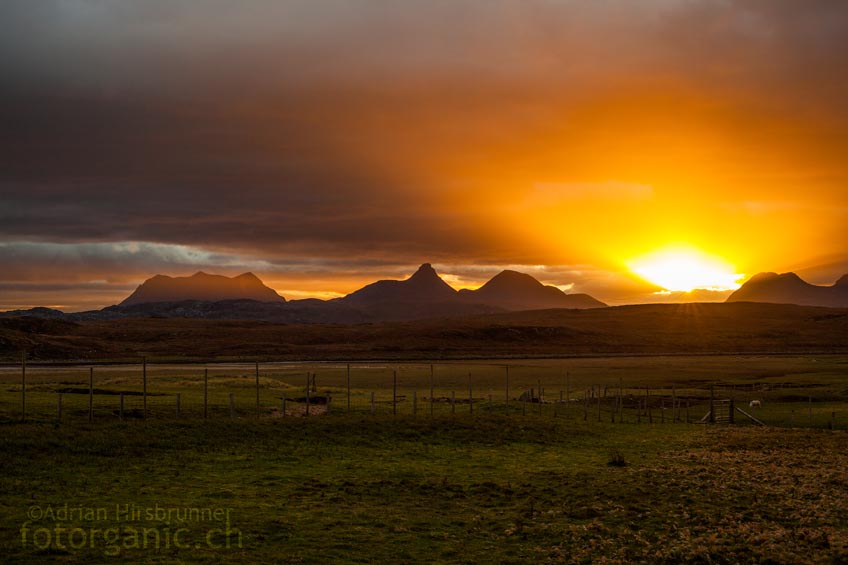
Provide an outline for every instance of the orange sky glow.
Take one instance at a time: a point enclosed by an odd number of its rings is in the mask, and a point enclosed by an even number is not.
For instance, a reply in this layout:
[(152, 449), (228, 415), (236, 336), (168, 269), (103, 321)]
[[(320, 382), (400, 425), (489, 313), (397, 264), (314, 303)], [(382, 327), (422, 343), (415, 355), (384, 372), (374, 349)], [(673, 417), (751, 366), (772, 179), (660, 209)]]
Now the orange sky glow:
[(251, 10), (213, 0), (200, 11), (185, 2), (149, 2), (119, 10), (107, 3), (12, 3), (0, 9), (0, 62), (6, 87), (0, 95), (0, 117), (8, 126), (0, 141), (0, 310), (43, 305), (78, 310), (115, 304), (152, 274), (186, 275), (201, 270), (229, 275), (251, 270), (289, 299), (339, 297), (379, 278), (405, 278), (422, 262), (432, 262), (455, 288), (475, 288), (504, 267), (523, 271), (569, 292), (586, 292), (610, 304), (681, 300), (723, 300), (731, 289), (759, 271), (795, 271), (814, 284), (831, 284), (848, 270), (848, 106), (848, 5), (836, 2), (648, 0), (644, 2), (408, 2), (402, 7), (364, 0), (354, 11), (346, 2), (250, 1)]

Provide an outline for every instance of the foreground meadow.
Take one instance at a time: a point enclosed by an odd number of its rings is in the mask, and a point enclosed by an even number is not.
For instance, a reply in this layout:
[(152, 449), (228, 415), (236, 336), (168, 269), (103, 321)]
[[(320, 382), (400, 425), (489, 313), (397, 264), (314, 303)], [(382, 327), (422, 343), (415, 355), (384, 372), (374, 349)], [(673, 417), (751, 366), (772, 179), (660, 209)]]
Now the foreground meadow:
[(140, 563), (189, 562), (244, 562), (319, 563), (336, 562), (593, 562), (838, 562), (848, 560), (848, 460), (846, 431), (719, 426), (584, 422), (579, 418), (518, 417), (465, 415), (427, 417), (340, 415), (319, 418), (114, 421), (24, 424), (6, 419), (0, 435), (0, 538), (5, 562), (102, 562), (118, 560)]

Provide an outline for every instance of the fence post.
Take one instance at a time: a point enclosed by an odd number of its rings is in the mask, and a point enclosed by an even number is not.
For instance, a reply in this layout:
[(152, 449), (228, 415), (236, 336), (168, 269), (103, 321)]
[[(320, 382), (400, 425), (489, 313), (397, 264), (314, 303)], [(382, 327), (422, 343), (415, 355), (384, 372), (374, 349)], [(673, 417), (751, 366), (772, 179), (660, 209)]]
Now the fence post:
[(431, 363), (430, 368), (430, 416), (432, 417), (434, 414), (434, 367)]
[(526, 414), (526, 398), (525, 396), (522, 400), (522, 416), (525, 416)]
[(93, 380), (94, 368), (90, 366), (89, 385), (89, 410), (88, 419), (91, 423), (93, 419)]
[(204, 404), (203, 409), (203, 415), (204, 419), (208, 419), (208, 368), (204, 368), (204, 393), (203, 400)]
[(119, 397), (119, 420), (123, 421), (124, 417), (124, 393), (122, 392)]
[(690, 399), (687, 398), (686, 403), (686, 423), (688, 424), (691, 422), (690, 417)]
[(176, 417), (178, 418), (180, 417), (181, 409), (181, 393), (176, 393), (175, 404), (176, 402)]
[(21, 354), (21, 419), (23, 422), (26, 418), (26, 352), (22, 351)]
[(305, 398), (306, 400), (305, 415), (308, 416), (310, 415), (310, 389), (311, 385), (310, 380), (310, 374), (307, 370), (306, 389), (306, 394)]
[(347, 399), (347, 403), (346, 412), (349, 413), (351, 408), (351, 394), (350, 371), (350, 363), (348, 363), (346, 367), (346, 377)]
[(470, 371), (468, 375), (469, 389), (469, 413), (473, 415), (473, 393), (472, 388), (471, 373)]
[(835, 411), (832, 411), (831, 414), (830, 428), (831, 430), (835, 430), (836, 429), (835, 416)]
[(455, 414), (455, 391), (451, 391), (451, 413), (454, 414)]
[(505, 365), (505, 370), (506, 374), (505, 379), (505, 401), (506, 411), (509, 415), (509, 365)]
[(597, 421), (601, 423), (601, 402), (600, 385), (598, 385), (597, 404)]
[(583, 405), (584, 409), (583, 414), (583, 420), (587, 422), (588, 414), (588, 391), (584, 392), (584, 401)]
[(611, 420), (611, 423), (615, 423), (616, 419), (616, 399), (614, 395), (610, 395)]
[(143, 407), (142, 418), (145, 419), (147, 418), (147, 378), (146, 357), (142, 357), (143, 367)]
[(661, 397), (661, 414), (660, 423), (663, 424), (665, 423), (665, 408), (664, 397)]
[(326, 399), (326, 408), (325, 413), (329, 414), (331, 410), (332, 398), (332, 392), (328, 391)]
[(623, 380), (620, 376), (619, 382), (618, 401), (619, 423), (623, 423), (624, 421), (623, 392)]
[(259, 377), (259, 365), (258, 360), (255, 365), (255, 384), (256, 406), (256, 414), (258, 418), (261, 412), (260, 405)]
[(281, 417), (285, 417), (286, 405), (286, 396), (285, 392), (282, 393), (281, 402)]
[(374, 392), (372, 391), (370, 395), (371, 412), (372, 416), (375, 412), (375, 401)]
[(541, 379), (539, 379), (538, 382), (538, 391), (539, 397), (538, 395), (539, 405), (539, 416), (542, 416), (542, 407), (543, 395), (543, 391), (541, 383)]
[(812, 401), (812, 397), (810, 395), (808, 398), (809, 424), (811, 428), (813, 424)]
[(234, 395), (233, 393), (229, 393), (229, 402), (230, 418), (233, 419), (235, 418), (234, 401)]
[(709, 423), (715, 423), (715, 403), (714, 388), (711, 384), (710, 389), (710, 403), (709, 407), (710, 411), (709, 416)]
[(62, 417), (62, 394), (61, 392), (56, 396), (58, 396), (57, 401), (57, 418), (60, 422), (61, 421)]
[(729, 402), (729, 423), (734, 425), (735, 421), (735, 403), (733, 398), (731, 398)]
[(672, 387), (672, 421), (673, 423), (678, 421), (676, 404), (677, 405), (676, 387)]

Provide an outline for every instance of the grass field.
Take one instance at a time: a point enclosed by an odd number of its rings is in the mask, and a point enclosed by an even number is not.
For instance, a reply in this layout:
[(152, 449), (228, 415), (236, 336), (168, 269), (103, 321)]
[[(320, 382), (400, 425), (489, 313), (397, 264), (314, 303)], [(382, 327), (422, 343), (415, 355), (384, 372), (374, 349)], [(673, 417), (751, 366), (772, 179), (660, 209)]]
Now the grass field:
[[(468, 416), (421, 418), (356, 415), (321, 418), (107, 422), (65, 424), (5, 422), (2, 435), (0, 530), (5, 562), (43, 562), (47, 560), (100, 563), (115, 559), (133, 562), (281, 562), (286, 563), (379, 562), (631, 562), (770, 563), (837, 562), (848, 559), (848, 459), (845, 449), (848, 433), (840, 431), (685, 425), (625, 425), (537, 417)], [(622, 455), (626, 466), (608, 465), (616, 451)], [(185, 509), (208, 510), (207, 520)]]
[[(140, 365), (99, 365), (94, 370), (93, 422), (88, 422), (88, 394), (64, 392), (62, 421), (57, 421), (57, 389), (88, 392), (88, 366), (28, 366), (28, 423), (20, 423), (20, 367), (1, 369), (0, 536), (6, 562), (68, 561), (195, 562), (539, 562), (838, 562), (848, 559), (848, 421), (845, 356), (701, 357), (647, 357), (440, 363), (433, 366), (433, 396), (458, 402), (435, 402), (431, 418), (429, 363), (351, 364), (351, 412), (347, 411), (347, 364), (259, 364), (259, 414), (256, 414), (255, 364), (209, 364), (209, 419), (203, 420), (203, 365), (148, 364), (149, 418), (140, 420), (142, 371)], [(733, 397), (747, 412), (750, 398), (763, 400), (755, 415), (770, 425), (765, 429), (740, 416), (737, 426), (693, 424), (708, 408), (710, 386), (719, 398)], [(280, 398), (304, 396), (307, 373), (316, 374), (317, 395), (332, 395), (331, 411), (314, 418), (293, 417), (303, 405), (290, 402), (286, 419), (279, 416)], [(547, 403), (521, 404), (518, 394), (541, 385)], [(651, 418), (636, 406), (650, 389)], [(125, 421), (118, 421), (118, 392), (125, 392)], [(509, 367), (511, 403), (506, 408), (506, 363)], [(624, 410), (613, 412), (621, 385)], [(474, 412), (466, 401), (470, 372)], [(392, 393), (396, 373), (398, 399), (393, 416)], [(587, 406), (583, 397), (594, 384), (596, 395)], [(235, 402), (235, 419), (228, 412), (231, 392)], [(181, 415), (176, 417), (175, 394), (180, 393)], [(828, 430), (834, 413), (838, 430)]]

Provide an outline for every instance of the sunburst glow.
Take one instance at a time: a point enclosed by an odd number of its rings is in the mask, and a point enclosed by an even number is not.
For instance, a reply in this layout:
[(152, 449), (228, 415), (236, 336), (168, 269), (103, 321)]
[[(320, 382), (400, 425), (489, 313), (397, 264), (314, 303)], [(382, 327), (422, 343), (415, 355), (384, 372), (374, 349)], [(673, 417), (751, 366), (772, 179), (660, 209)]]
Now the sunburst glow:
[(627, 264), (630, 270), (646, 280), (659, 286), (668, 291), (690, 292), (697, 289), (721, 291), (726, 290), (734, 290), (740, 287), (739, 281), (745, 275), (736, 273), (733, 267), (719, 258), (710, 256), (696, 249), (684, 248), (675, 248), (660, 251), (635, 259)]

